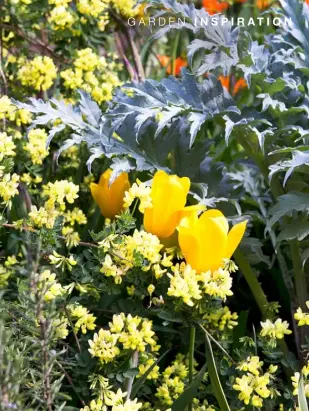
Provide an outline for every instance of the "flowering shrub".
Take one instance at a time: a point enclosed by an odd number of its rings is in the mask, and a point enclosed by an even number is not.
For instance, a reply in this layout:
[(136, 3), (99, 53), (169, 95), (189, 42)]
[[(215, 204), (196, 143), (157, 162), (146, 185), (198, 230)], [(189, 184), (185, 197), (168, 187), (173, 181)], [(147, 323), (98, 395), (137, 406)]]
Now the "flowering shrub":
[[(150, 0), (146, 4), (119, 0), (6, 0), (0, 4), (0, 231), (1, 249), (0, 272), (0, 410), (133, 411), (308, 410), (309, 384), (308, 339), (309, 311), (308, 266), (308, 117), (309, 5), (299, 0), (281, 0), (280, 4), (257, 0), (255, 10), (246, 2)], [(290, 19), (290, 26), (271, 24), (260, 29), (234, 27), (225, 17), (260, 16), (265, 9), (270, 17)], [(183, 26), (147, 27), (146, 22), (159, 18), (182, 18)], [(203, 27), (198, 21), (214, 16), (220, 24)], [(142, 23), (134, 27), (127, 22), (128, 17)], [(154, 41), (143, 44), (151, 36)]]

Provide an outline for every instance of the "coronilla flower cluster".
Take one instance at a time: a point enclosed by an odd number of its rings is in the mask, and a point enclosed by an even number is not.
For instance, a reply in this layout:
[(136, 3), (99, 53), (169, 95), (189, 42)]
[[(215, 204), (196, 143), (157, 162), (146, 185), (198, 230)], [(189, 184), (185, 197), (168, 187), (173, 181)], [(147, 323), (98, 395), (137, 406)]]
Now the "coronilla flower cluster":
[[(171, 265), (170, 261), (166, 258), (162, 258), (160, 252), (163, 246), (157, 237), (144, 231), (135, 230), (132, 236), (124, 236), (120, 237), (112, 235), (100, 243), (100, 245), (106, 252), (102, 266), (101, 271), (106, 277), (114, 277), (116, 283), (120, 283), (122, 280), (122, 276), (124, 276), (128, 270), (136, 265), (136, 260), (138, 256), (142, 257), (141, 264), (141, 269), (144, 271), (148, 271), (152, 268), (156, 271), (164, 264), (167, 266)], [(111, 254), (107, 252), (112, 248), (113, 253)]]
[(75, 322), (74, 327), (76, 334), (80, 329), (83, 334), (86, 334), (88, 330), (93, 331), (96, 327), (96, 323), (95, 325), (96, 317), (87, 310), (87, 308), (77, 304), (73, 305), (73, 304), (67, 307), (68, 311), (69, 311), (72, 318)]
[(28, 137), (28, 141), (25, 146), (25, 150), (29, 153), (32, 163), (35, 164), (41, 165), (43, 161), (47, 156), (49, 152), (48, 148), (46, 148), (46, 144), (48, 136), (45, 130), (41, 129), (33, 129), (29, 131)]
[(8, 173), (1, 176), (1, 167), (0, 169), (0, 196), (2, 199), (4, 204), (9, 207), (11, 206), (11, 201), (14, 196), (18, 194), (18, 189), (20, 178), (16, 173), (12, 174)]
[(210, 327), (222, 331), (226, 329), (233, 329), (238, 323), (237, 321), (238, 317), (237, 313), (232, 313), (227, 306), (226, 306), (219, 308), (217, 307), (215, 310), (211, 311), (203, 316), (203, 318)]
[(117, 75), (119, 65), (111, 56), (108, 60), (104, 57), (96, 54), (89, 48), (77, 51), (77, 58), (73, 61), (74, 69), (70, 68), (61, 72), (60, 75), (64, 81), (64, 87), (71, 90), (82, 89), (90, 93), (94, 100), (100, 103), (107, 101), (111, 99), (114, 88), (121, 85), (121, 83)]
[(188, 375), (188, 368), (185, 362), (185, 358), (182, 354), (178, 354), (174, 362), (168, 367), (163, 371), (162, 375), (159, 380), (161, 385), (157, 388), (156, 396), (160, 401), (164, 405), (168, 406), (173, 404), (174, 400), (178, 398), (181, 395), (185, 388), (185, 381)]
[(276, 345), (276, 340), (284, 338), (284, 335), (288, 335), (292, 333), (292, 331), (288, 329), (289, 325), (287, 321), (283, 321), (279, 318), (273, 323), (268, 318), (265, 322), (261, 322), (261, 324), (262, 328), (260, 333), (261, 337), (264, 337), (270, 341), (268, 342), (272, 345)]
[(0, 120), (6, 119), (7, 120), (13, 122), (18, 126), (25, 125), (29, 124), (31, 121), (31, 114), (28, 110), (24, 109), (17, 109), (17, 107), (13, 104), (8, 96), (4, 95), (0, 98)]
[(246, 405), (250, 404), (254, 407), (261, 408), (263, 405), (263, 400), (274, 394), (270, 387), (273, 376), (272, 375), (277, 369), (277, 367), (271, 365), (266, 373), (263, 374), (262, 366), (264, 361), (260, 361), (258, 356), (247, 357), (245, 361), (241, 362), (237, 369), (246, 373), (240, 377), (237, 377), (233, 386), (233, 390), (239, 391), (238, 398)]
[(11, 157), (16, 155), (15, 150), (16, 147), (13, 141), (12, 137), (8, 136), (7, 133), (3, 132), (4, 133), (0, 133), (0, 161), (4, 161), (2, 160), (7, 157)]
[(43, 90), (48, 90), (52, 85), (57, 76), (57, 69), (53, 61), (50, 57), (44, 56), (38, 56), (31, 60), (25, 61), (20, 68), (18, 72), (18, 78), (24, 86), (30, 87), (38, 91)]
[(47, 302), (54, 300), (55, 298), (63, 296), (66, 292), (65, 288), (63, 288), (56, 278), (56, 274), (51, 272), (50, 270), (45, 270), (41, 273), (36, 275), (37, 286), (38, 290), (41, 290), (44, 294), (44, 300)]
[(66, 203), (73, 204), (75, 200), (78, 196), (79, 187), (73, 183), (66, 180), (59, 181), (55, 181), (54, 183), (49, 182), (47, 185), (43, 186), (43, 195), (48, 197), (46, 208), (51, 209), (58, 207), (63, 212), (66, 208)]
[(304, 385), (304, 389), (306, 397), (309, 397), (309, 377), (308, 379), (309, 373), (309, 362), (307, 362), (307, 364), (302, 368), (301, 373), (297, 372), (291, 377), (292, 383), (293, 389), (294, 387), (293, 394), (294, 395), (298, 395), (299, 386), (300, 378), (303, 378)]
[(113, 315), (113, 321), (109, 323), (109, 330), (100, 329), (99, 332), (94, 334), (93, 340), (89, 340), (90, 347), (89, 351), (93, 357), (98, 357), (101, 363), (107, 363), (111, 361), (120, 354), (120, 347), (126, 350), (130, 350), (144, 352), (148, 346), (152, 351), (156, 351), (159, 347), (157, 346), (154, 333), (152, 330), (152, 322), (148, 320), (144, 320), (139, 317), (133, 317), (129, 314), (127, 317), (122, 313), (119, 315)]
[[(294, 315), (295, 320), (298, 321), (298, 326), (300, 326), (309, 325), (309, 313), (307, 313), (303, 312), (301, 308), (299, 307)], [(309, 301), (308, 302), (307, 300), (306, 305), (309, 310)]]
[(231, 292), (232, 280), (229, 272), (220, 268), (214, 272), (208, 271), (204, 273), (197, 274), (188, 264), (183, 263), (172, 268), (173, 274), (168, 274), (170, 281), (170, 286), (168, 290), (168, 295), (175, 297), (182, 298), (186, 305), (193, 306), (201, 299), (204, 294), (214, 297), (221, 298), (224, 302), (227, 296), (234, 294)]

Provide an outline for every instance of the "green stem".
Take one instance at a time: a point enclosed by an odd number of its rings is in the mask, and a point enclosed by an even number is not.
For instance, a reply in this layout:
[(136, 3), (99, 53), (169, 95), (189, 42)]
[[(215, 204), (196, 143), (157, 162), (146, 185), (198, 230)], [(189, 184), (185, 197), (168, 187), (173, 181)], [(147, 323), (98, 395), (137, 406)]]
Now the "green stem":
[(178, 48), (180, 37), (180, 30), (178, 30), (177, 35), (176, 33), (175, 40), (173, 45), (172, 56), (171, 69), (171, 73), (174, 77), (175, 76), (176, 70), (176, 66), (175, 62), (176, 62)]
[[(257, 279), (255, 274), (252, 268), (243, 254), (237, 249), (234, 254), (234, 258), (242, 273), (246, 280), (248, 285), (259, 308), (263, 318), (266, 319), (268, 314), (267, 312), (268, 302), (267, 298), (260, 284)], [(284, 338), (278, 341), (280, 346), (283, 353), (287, 356), (289, 351)], [(287, 376), (291, 376), (293, 371), (289, 368), (284, 368), (285, 372)]]
[[(189, 384), (191, 384), (193, 380), (194, 366), (194, 358), (195, 338), (196, 330), (195, 326), (191, 326), (190, 331), (189, 353)], [(188, 411), (192, 411), (193, 409), (193, 404), (191, 401), (188, 406)]]
[(245, 278), (250, 289), (258, 306), (263, 317), (266, 318), (267, 316), (267, 307), (268, 303), (267, 298), (253, 270), (244, 255), (238, 250), (235, 250), (234, 257), (236, 262)]

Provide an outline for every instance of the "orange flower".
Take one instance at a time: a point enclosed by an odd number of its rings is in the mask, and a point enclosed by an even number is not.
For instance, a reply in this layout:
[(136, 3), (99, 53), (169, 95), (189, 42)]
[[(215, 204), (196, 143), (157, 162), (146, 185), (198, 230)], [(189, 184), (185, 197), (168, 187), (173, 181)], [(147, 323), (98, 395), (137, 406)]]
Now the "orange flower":
[(229, 6), (229, 3), (227, 2), (215, 0), (202, 0), (202, 5), (209, 14), (212, 15), (217, 13), (221, 13), (226, 10)]
[(226, 88), (233, 96), (237, 94), (240, 90), (247, 87), (247, 84), (244, 78), (241, 78), (236, 81), (231, 91), (231, 87), (230, 77), (229, 75), (227, 76), (220, 75), (218, 78), (224, 88)]
[(90, 188), (92, 196), (100, 208), (102, 214), (105, 218), (114, 219), (117, 214), (123, 209), (125, 192), (130, 188), (130, 184), (129, 179), (127, 173), (122, 173), (115, 179), (113, 183), (109, 185), (109, 181), (112, 173), (112, 169), (107, 169), (101, 176), (98, 184), (92, 183), (90, 184)]
[[(157, 57), (162, 67), (166, 67), (166, 72), (168, 75), (172, 74), (172, 66), (170, 62), (171, 61), (171, 57), (164, 55), (157, 55)], [(177, 57), (175, 61), (175, 74), (176, 76), (180, 74), (181, 70), (182, 67), (186, 67), (187, 65), (187, 61), (181, 57)]]
[(257, 0), (257, 3), (256, 4), (259, 10), (263, 10), (269, 7), (271, 2), (269, 1), (271, 0)]

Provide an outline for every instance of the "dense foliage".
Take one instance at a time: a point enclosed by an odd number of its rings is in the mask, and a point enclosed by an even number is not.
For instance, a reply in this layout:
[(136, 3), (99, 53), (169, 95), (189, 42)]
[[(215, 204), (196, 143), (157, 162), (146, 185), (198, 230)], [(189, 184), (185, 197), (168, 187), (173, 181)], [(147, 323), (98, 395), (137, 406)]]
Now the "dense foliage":
[[(280, 4), (265, 1), (232, 3), (204, 0), (201, 4), (172, 0), (151, 0), (140, 5), (130, 0), (0, 0), (0, 144), (1, 250), (0, 277), (0, 409), (84, 411), (152, 411), (271, 410), (308, 410), (309, 384), (308, 340), (309, 312), (308, 263), (309, 207), (308, 168), (309, 160), (309, 5), (299, 0), (280, 0)], [(226, 20), (224, 16), (245, 18), (264, 16), (286, 19), (290, 24), (239, 27)], [(181, 19), (182, 23), (149, 28), (150, 18)], [(217, 13), (218, 24), (204, 26), (201, 22)]]

